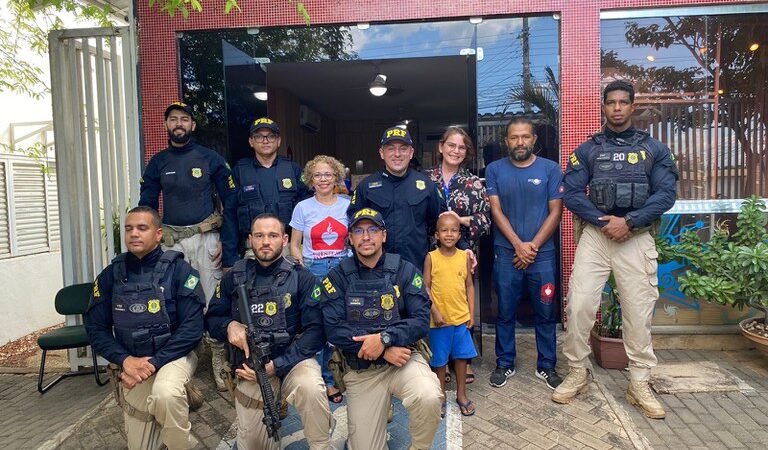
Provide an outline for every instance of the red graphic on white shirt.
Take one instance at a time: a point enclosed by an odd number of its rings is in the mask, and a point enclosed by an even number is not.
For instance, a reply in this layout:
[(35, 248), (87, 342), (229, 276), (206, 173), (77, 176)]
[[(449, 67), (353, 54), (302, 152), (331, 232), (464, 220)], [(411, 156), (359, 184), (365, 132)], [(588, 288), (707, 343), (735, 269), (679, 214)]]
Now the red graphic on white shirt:
[(315, 258), (321, 258), (340, 255), (345, 248), (345, 242), (347, 234), (347, 227), (334, 218), (329, 216), (312, 227), (310, 230), (311, 243)]
[(550, 304), (553, 299), (555, 291), (555, 287), (553, 283), (547, 283), (541, 287), (540, 294), (541, 302), (545, 304)]

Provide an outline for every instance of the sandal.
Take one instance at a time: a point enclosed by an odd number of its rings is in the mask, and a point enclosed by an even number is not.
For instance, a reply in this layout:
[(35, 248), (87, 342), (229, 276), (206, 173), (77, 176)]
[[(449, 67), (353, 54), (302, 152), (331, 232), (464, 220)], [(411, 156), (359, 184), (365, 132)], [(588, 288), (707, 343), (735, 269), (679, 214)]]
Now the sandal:
[(443, 402), (441, 405), (441, 419), (444, 418), (445, 418), (447, 405), (446, 402)]
[(465, 403), (460, 402), (457, 398), (457, 404), (459, 405), (461, 412), (462, 416), (471, 416), (475, 414), (475, 405), (473, 401), (469, 400)]
[(338, 391), (333, 394), (328, 394), (327, 396), (328, 400), (336, 404), (342, 403), (343, 399), (343, 394), (339, 391)]
[(465, 384), (472, 384), (475, 380), (475, 374), (473, 373), (467, 373), (465, 379)]

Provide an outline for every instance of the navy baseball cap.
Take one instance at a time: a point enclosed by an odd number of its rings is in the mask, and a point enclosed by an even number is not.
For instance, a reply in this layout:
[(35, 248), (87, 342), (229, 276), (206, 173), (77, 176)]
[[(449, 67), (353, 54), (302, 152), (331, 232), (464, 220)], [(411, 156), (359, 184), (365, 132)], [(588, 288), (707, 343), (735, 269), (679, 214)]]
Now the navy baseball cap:
[(258, 130), (264, 128), (271, 130), (274, 133), (279, 135), (280, 131), (279, 127), (276, 122), (269, 118), (265, 117), (262, 117), (255, 120), (252, 124), (250, 128), (250, 133), (251, 135)]
[(385, 223), (382, 215), (377, 211), (373, 209), (369, 208), (363, 208), (355, 213), (352, 218), (352, 221), (348, 224), (348, 229), (352, 229), (354, 225), (363, 220), (369, 220), (380, 227), (385, 228)]
[(383, 133), (380, 144), (382, 147), (388, 143), (397, 140), (401, 141), (410, 146), (414, 145), (410, 135), (408, 129), (397, 126), (389, 128)]
[(165, 110), (164, 115), (165, 119), (167, 119), (171, 111), (175, 110), (179, 110), (184, 112), (190, 115), (194, 119), (194, 113), (191, 106), (180, 101), (177, 101), (170, 104)]

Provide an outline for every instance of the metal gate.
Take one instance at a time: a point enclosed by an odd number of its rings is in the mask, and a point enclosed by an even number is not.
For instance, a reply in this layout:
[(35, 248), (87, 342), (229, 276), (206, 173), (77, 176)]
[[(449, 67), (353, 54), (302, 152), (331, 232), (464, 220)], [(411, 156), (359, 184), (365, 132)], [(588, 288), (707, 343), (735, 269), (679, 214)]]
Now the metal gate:
[[(49, 47), (57, 180), (60, 207), (61, 241), (64, 285), (91, 282), (116, 254), (121, 252), (124, 218), (127, 209), (138, 202), (138, 181), (141, 175), (141, 155), (139, 143), (138, 105), (135, 69), (135, 40), (130, 27), (57, 30), (49, 34)], [(73, 367), (88, 362), (70, 351), (70, 360)], [(79, 323), (80, 317), (70, 316), (66, 321), (68, 325)]]

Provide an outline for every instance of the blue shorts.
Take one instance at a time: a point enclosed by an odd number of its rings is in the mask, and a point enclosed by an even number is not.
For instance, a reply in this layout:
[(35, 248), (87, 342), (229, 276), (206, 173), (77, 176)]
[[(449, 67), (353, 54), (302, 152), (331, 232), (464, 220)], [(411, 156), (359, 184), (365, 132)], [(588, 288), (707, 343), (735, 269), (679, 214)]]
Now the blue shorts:
[(433, 354), (432, 358), (430, 362), (430, 366), (435, 368), (447, 365), (449, 358), (456, 359), (470, 359), (478, 356), (469, 330), (465, 324), (456, 326), (451, 325), (438, 328), (430, 328), (429, 333), (429, 344)]

